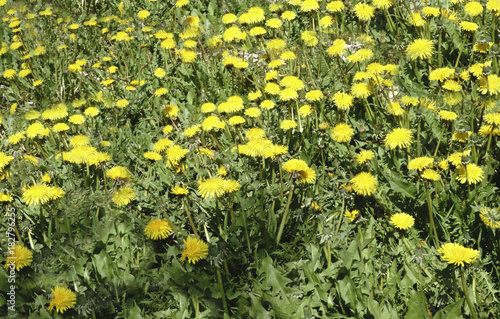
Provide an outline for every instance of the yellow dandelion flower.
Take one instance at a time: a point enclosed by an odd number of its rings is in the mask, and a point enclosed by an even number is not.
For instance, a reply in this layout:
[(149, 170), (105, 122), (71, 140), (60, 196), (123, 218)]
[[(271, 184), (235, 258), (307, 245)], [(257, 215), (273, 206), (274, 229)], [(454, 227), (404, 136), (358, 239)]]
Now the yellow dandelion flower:
[(432, 56), (434, 52), (434, 44), (432, 40), (424, 39), (418, 39), (414, 41), (407, 48), (406, 52), (408, 57), (412, 60), (414, 60), (418, 58), (424, 59), (428, 58)]
[(483, 222), (483, 223), (492, 228), (496, 229), (500, 228), (500, 211), (498, 207), (495, 209), (485, 207), (485, 208), (480, 209), (480, 217)]
[(132, 188), (128, 187), (129, 186), (124, 186), (119, 189), (113, 193), (112, 200), (115, 205), (119, 206), (123, 206), (128, 204), (135, 199), (135, 193)]
[(421, 177), (427, 180), (436, 181), (440, 179), (440, 176), (438, 172), (432, 169), (427, 169), (422, 172)]
[(350, 182), (354, 191), (359, 195), (368, 196), (372, 194), (376, 191), (378, 184), (377, 180), (375, 176), (368, 172), (361, 172), (351, 179)]
[(392, 215), (389, 221), (396, 228), (402, 230), (406, 230), (410, 228), (414, 225), (415, 221), (414, 217), (406, 213), (397, 213)]
[(5, 264), (6, 269), (10, 268), (14, 268), (18, 271), (23, 268), (28, 266), (32, 263), (33, 255), (31, 251), (27, 248), (23, 246), (15, 244), (14, 249), (8, 249), (9, 253), (6, 259)]
[(356, 157), (356, 161), (360, 164), (363, 164), (374, 158), (375, 155), (373, 151), (368, 150), (364, 150), (359, 153), (358, 153)]
[(351, 126), (345, 123), (339, 123), (333, 128), (332, 132), (332, 136), (335, 141), (339, 143), (348, 143), (351, 139), (354, 134), (354, 131)]
[(29, 206), (34, 205), (43, 204), (49, 201), (61, 198), (65, 193), (61, 188), (48, 186), (44, 184), (36, 184), (25, 188), (22, 196), (25, 203)]
[(354, 7), (353, 9), (357, 18), (363, 21), (369, 21), (374, 17), (375, 9), (373, 6), (360, 2), (358, 2)]
[(162, 219), (152, 219), (147, 225), (144, 230), (144, 232), (147, 238), (155, 240), (161, 240), (167, 238), (173, 232), (172, 228), (168, 222)]
[(437, 251), (442, 254), (442, 259), (449, 264), (453, 264), (457, 266), (464, 266), (464, 264), (469, 264), (474, 262), (479, 256), (479, 251), (471, 248), (467, 248), (459, 244), (453, 243), (444, 243)]
[(348, 210), (344, 212), (344, 216), (348, 218), (350, 222), (354, 222), (356, 218), (360, 215), (360, 212), (357, 210), (355, 210), (349, 211)]
[(295, 121), (289, 120), (283, 120), (280, 124), (280, 128), (284, 130), (288, 130), (293, 129), (297, 127), (297, 123)]
[(55, 307), (57, 312), (62, 313), (67, 310), (74, 307), (76, 304), (76, 294), (72, 291), (64, 287), (56, 286), (51, 290), (52, 294), (52, 297), (49, 304), (49, 312)]
[(183, 242), (185, 247), (182, 253), (180, 261), (184, 261), (187, 257), (189, 263), (195, 264), (197, 262), (202, 259), (205, 259), (208, 255), (208, 246), (206, 243), (199, 239), (191, 237), (187, 237)]
[(429, 157), (423, 156), (425, 157), (416, 157), (409, 161), (408, 165), (408, 169), (411, 170), (418, 170), (420, 171), (426, 168), (432, 164), (433, 164), (434, 160), (434, 159)]
[(482, 181), (484, 177), (484, 173), (483, 169), (479, 166), (473, 163), (470, 163), (465, 166), (461, 165), (457, 168), (457, 175), (456, 179), (462, 184), (466, 183), (470, 184), (474, 184), (478, 183)]
[(388, 134), (387, 135), (385, 139), (385, 146), (390, 148), (391, 150), (396, 148), (399, 147), (401, 148), (406, 147), (412, 144), (413, 140), (413, 133), (411, 130), (404, 128), (396, 128)]

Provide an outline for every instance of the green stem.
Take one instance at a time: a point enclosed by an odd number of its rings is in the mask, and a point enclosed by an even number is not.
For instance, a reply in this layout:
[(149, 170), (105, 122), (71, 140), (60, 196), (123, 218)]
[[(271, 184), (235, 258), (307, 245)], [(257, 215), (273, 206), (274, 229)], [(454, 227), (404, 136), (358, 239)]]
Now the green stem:
[(289, 210), (289, 208), (291, 203), (294, 187), (294, 182), (293, 178), (291, 178), (290, 185), (289, 194), (285, 210), (284, 214), (281, 221), (277, 236), (276, 242), (279, 244), (284, 228)]
[(457, 68), (461, 55), (465, 46), (466, 40), (467, 42), (467, 37), (464, 37), (464, 41), (463, 42), (460, 50), (454, 67)]
[(194, 223), (191, 217), (191, 215), (187, 206), (187, 200), (188, 199), (184, 198), (184, 207), (189, 220), (190, 224), (197, 239), (200, 239), (200, 237), (197, 231)]
[(243, 222), (245, 234), (245, 240), (246, 238), (249, 253), (251, 254), (251, 247), (250, 242), (247, 225), (247, 221), (246, 210), (243, 209), (241, 213), (243, 218)]
[(429, 212), (429, 216), (431, 229), (431, 236), (433, 233), (436, 247), (437, 249), (440, 245), (438, 238), (437, 232), (434, 221), (433, 214), (432, 199), (431, 199), (429, 187), (428, 182), (426, 182), (426, 183), (427, 203)]
[(473, 319), (477, 319), (477, 315), (476, 315), (474, 307), (470, 299), (467, 288), (464, 273), (463, 267), (461, 267), (460, 270), (461, 280), (462, 282), (462, 286), (467, 303), (469, 307), (470, 312)]
[(226, 299), (225, 293), (223, 285), (222, 278), (219, 267), (216, 267), (217, 276), (218, 278), (219, 288), (221, 293), (223, 305), (224, 311), (229, 317), (229, 312)]
[(179, 234), (174, 224), (173, 224), (165, 211), (163, 211), (163, 213), (164, 217), (168, 220), (167, 221), (170, 225), (174, 232), (177, 238), (178, 236), (179, 238)]

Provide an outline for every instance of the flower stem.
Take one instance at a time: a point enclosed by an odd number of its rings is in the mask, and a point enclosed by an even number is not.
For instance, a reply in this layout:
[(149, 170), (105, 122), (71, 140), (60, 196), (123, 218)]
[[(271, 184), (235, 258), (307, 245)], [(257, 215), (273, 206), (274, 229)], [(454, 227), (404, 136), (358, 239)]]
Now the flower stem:
[(470, 299), (467, 288), (464, 273), (463, 267), (461, 267), (460, 270), (461, 280), (462, 282), (462, 286), (467, 303), (469, 307), (470, 312), (473, 319), (477, 319), (477, 315), (476, 315), (474, 307)]
[(276, 242), (279, 244), (284, 228), (289, 210), (293, 193), (294, 188), (294, 184), (293, 177), (290, 182), (290, 185), (289, 194), (285, 210), (284, 214), (281, 221), (277, 236)]
[(433, 211), (432, 202), (430, 194), (429, 186), (427, 182), (426, 183), (427, 202), (429, 213), (429, 217), (431, 229), (431, 236), (433, 233), (436, 247), (439, 247), (440, 245), (438, 238), (436, 229), (433, 216)]
[(165, 211), (163, 211), (163, 214), (165, 218), (166, 218), (168, 223), (169, 223), (173, 230), (176, 236), (179, 237), (179, 234), (174, 224), (173, 224)]
[(216, 267), (217, 276), (218, 278), (219, 288), (221, 293), (223, 305), (224, 311), (229, 317), (229, 312), (225, 295), (225, 293), (223, 285), (222, 278), (219, 267)]
[(196, 237), (196, 239), (200, 239), (200, 237), (197, 231), (194, 223), (192, 219), (188, 208), (187, 200), (188, 199), (184, 198), (184, 207), (191, 225), (191, 226)]

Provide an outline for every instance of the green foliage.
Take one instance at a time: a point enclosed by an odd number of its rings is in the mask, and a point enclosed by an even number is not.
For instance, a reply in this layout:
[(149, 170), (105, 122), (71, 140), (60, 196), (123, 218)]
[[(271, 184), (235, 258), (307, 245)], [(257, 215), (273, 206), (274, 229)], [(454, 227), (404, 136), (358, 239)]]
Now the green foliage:
[[(388, 9), (376, 8), (373, 16), (363, 17), (358, 1), (343, 1), (346, 7), (335, 14), (325, 0), (309, 13), (307, 7), (316, 1), (297, 2), (180, 0), (174, 1), (5, 1), (0, 0), (0, 86), (3, 95), (0, 104), (0, 208), (6, 212), (1, 224), (2, 266), (0, 270), (0, 306), (9, 307), (10, 275), (15, 274), (15, 312), (5, 312), (11, 318), (231, 318), (498, 318), (500, 220), (498, 190), (500, 186), (498, 14), (482, 2), (484, 13), (472, 18), (462, 3), (425, 2), (439, 9), (437, 17), (427, 13), (423, 3), (395, 0)], [(11, 242), (30, 249), (32, 259), (12, 273), (9, 267)], [(74, 304), (57, 301), (52, 292), (56, 285), (70, 289), (77, 296)], [(418, 38), (432, 40), (433, 51), (427, 55), (423, 46), (415, 49), (422, 56), (412, 59), (409, 50)], [(465, 253), (442, 252), (442, 244), (452, 242), (478, 253), (468, 261)], [(282, 92), (290, 75), (298, 97), (288, 100)], [(405, 211), (413, 218), (411, 224), (403, 225), (392, 218)], [(347, 42), (339, 56), (329, 51), (336, 39)], [(391, 134), (401, 128), (411, 130), (411, 138), (396, 137), (391, 144)], [(478, 23), (478, 31), (468, 32), (459, 23), (465, 21)], [(354, 99), (345, 106), (335, 98), (340, 91)], [(433, 81), (436, 70), (451, 68), (451, 74)], [(287, 48), (272, 48), (272, 39), (284, 39)], [(239, 20), (225, 24), (221, 17), (233, 12)], [(318, 43), (309, 45), (304, 31), (312, 31)], [(414, 169), (411, 165), (424, 156), (431, 162)], [(254, 26), (264, 27), (267, 34), (254, 36), (251, 31)], [(283, 24), (275, 29), (265, 23), (274, 17)], [(246, 120), (243, 124), (230, 124), (235, 114)], [(280, 92), (275, 95), (266, 85), (276, 82)], [(355, 179), (366, 172), (377, 182)], [(297, 15), (290, 22), (282, 14), (287, 10)], [(231, 40), (230, 27), (244, 32)], [(275, 69), (268, 65), (279, 58), (284, 62)], [(263, 100), (273, 101), (275, 108), (263, 108)], [(188, 247), (187, 237), (197, 238), (197, 245)], [(290, 129), (281, 123), (289, 119), (297, 126)], [(45, 128), (32, 135), (35, 122)], [(347, 124), (353, 133), (339, 129), (338, 124)], [(356, 56), (366, 48), (373, 57)], [(67, 124), (69, 129), (58, 131), (55, 124)], [(162, 159), (148, 159), (147, 152), (153, 152)], [(215, 110), (205, 111), (206, 103), (214, 103)], [(213, 128), (207, 128), (209, 119), (217, 118)], [(366, 93), (354, 86), (367, 83)], [(140, 17), (139, 10), (148, 10), (149, 17)], [(259, 109), (257, 117), (248, 112), (249, 108)], [(240, 97), (241, 107), (230, 100)], [(363, 160), (363, 151), (374, 156)], [(223, 111), (226, 102), (233, 111)], [(446, 119), (448, 111), (457, 118)], [(245, 22), (245, 16), (259, 21)], [(81, 124), (74, 115), (84, 116)], [(437, 178), (428, 178), (431, 169)], [(44, 189), (34, 192), (34, 184)]]

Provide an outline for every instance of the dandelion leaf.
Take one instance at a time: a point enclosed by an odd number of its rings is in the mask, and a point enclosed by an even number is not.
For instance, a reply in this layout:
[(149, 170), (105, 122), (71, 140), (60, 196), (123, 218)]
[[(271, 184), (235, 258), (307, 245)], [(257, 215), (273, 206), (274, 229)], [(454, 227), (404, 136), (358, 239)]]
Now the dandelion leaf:
[(416, 292), (410, 300), (408, 304), (408, 310), (404, 318), (407, 319), (424, 319), (428, 318), (428, 315), (426, 310), (427, 308), (427, 300), (424, 293), (422, 292)]

